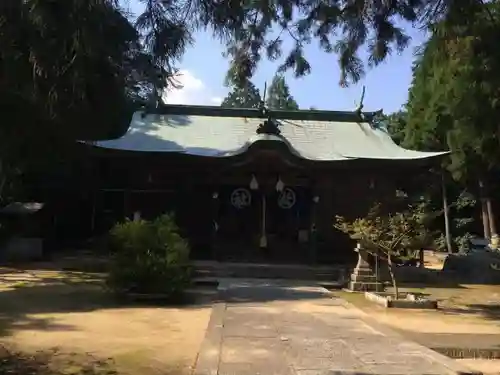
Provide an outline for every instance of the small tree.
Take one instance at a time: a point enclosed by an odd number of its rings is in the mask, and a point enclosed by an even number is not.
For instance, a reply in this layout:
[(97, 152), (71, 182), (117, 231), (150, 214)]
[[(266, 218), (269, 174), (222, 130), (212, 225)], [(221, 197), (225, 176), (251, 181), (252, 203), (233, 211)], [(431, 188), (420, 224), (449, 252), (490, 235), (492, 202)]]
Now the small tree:
[(392, 258), (412, 250), (421, 249), (431, 241), (431, 235), (427, 228), (428, 221), (433, 215), (426, 213), (426, 202), (422, 201), (416, 204), (408, 204), (405, 210), (387, 214), (382, 214), (380, 202), (375, 204), (364, 218), (358, 218), (353, 221), (349, 221), (341, 216), (336, 216), (335, 228), (347, 234), (353, 239), (359, 242), (366, 251), (382, 260), (387, 262), (390, 275), (394, 291), (395, 298), (399, 299), (398, 285), (394, 273)]

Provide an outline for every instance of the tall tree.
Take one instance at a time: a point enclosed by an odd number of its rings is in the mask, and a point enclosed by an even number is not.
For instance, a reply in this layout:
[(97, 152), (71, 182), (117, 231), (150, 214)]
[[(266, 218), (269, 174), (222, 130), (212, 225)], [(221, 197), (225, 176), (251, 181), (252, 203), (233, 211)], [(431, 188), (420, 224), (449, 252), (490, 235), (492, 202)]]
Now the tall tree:
[(281, 75), (276, 75), (273, 80), (267, 91), (266, 106), (271, 109), (294, 110), (298, 110), (299, 106), (290, 93), (289, 87), (286, 82), (285, 78)]
[(162, 72), (162, 68), (146, 58), (140, 43), (140, 37), (135, 28), (113, 2), (102, 0), (58, 0), (52, 1), (28, 0), (24, 1), (7, 0), (0, 2), (0, 104), (4, 120), (0, 125), (0, 188), (11, 185), (10, 180), (24, 171), (43, 168), (53, 164), (70, 163), (69, 153), (74, 149), (75, 140), (105, 138), (121, 131), (120, 124), (127, 121), (132, 93), (141, 82), (152, 81), (145, 76)]
[(443, 165), (456, 179), (464, 184), (472, 185), (481, 197), (485, 237), (496, 235), (496, 229), (490, 193), (493, 175), (500, 156), (498, 151), (499, 136), (498, 119), (500, 115), (500, 52), (496, 46), (500, 31), (499, 4), (493, 3), (478, 7), (468, 20), (450, 22), (446, 19), (435, 27), (433, 34), (424, 47), (415, 67), (413, 81), (409, 96), (407, 134), (404, 142), (432, 150), (446, 147), (453, 151), (450, 158), (444, 161)]
[[(227, 78), (240, 86), (251, 78), (262, 58), (279, 60), (281, 71), (292, 70), (296, 76), (307, 75), (311, 69), (304, 52), (308, 44), (319, 41), (320, 47), (326, 53), (337, 57), (341, 70), (340, 84), (356, 83), (364, 74), (366, 64), (370, 67), (377, 65), (393, 52), (405, 49), (410, 39), (406, 30), (398, 26), (402, 21), (419, 26), (433, 23), (447, 15), (450, 22), (468, 18), (485, 0), (405, 0), (383, 1), (378, 0), (321, 2), (315, 1), (284, 1), (272, 2), (260, 0), (195, 0), (182, 2), (159, 0), (139, 0), (146, 5), (141, 24), (155, 50), (166, 52), (158, 56), (168, 56), (171, 44), (185, 39), (196, 29), (211, 29), (227, 46), (227, 55), (232, 59)], [(359, 50), (366, 47), (368, 54), (367, 62), (360, 58)], [(292, 41), (291, 50), (284, 50), (286, 36)]]
[(244, 87), (234, 87), (233, 89), (224, 99), (221, 104), (222, 107), (245, 108), (259, 108), (262, 103), (262, 99), (259, 91), (252, 82), (248, 82)]

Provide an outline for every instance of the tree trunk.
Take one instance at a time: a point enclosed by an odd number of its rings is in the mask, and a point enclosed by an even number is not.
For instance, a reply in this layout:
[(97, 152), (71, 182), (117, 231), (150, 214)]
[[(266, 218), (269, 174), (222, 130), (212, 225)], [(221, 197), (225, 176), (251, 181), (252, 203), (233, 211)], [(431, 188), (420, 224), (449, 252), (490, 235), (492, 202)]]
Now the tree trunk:
[(484, 238), (489, 240), (491, 237), (491, 229), (489, 221), (489, 217), (486, 199), (484, 184), (482, 180), (479, 180), (480, 199), (481, 205), (481, 214), (483, 225)]
[(481, 214), (483, 225), (483, 230), (485, 240), (490, 238), (490, 230), (489, 221), (486, 204), (482, 199), (481, 201)]
[(447, 251), (448, 253), (452, 253), (453, 251), (451, 236), (450, 230), (449, 213), (449, 208), (447, 194), (445, 174), (442, 171), (442, 195), (443, 207), (444, 217), (445, 231), (445, 235)]
[(399, 294), (398, 287), (395, 276), (394, 274), (392, 261), (391, 256), (390, 254), (387, 254), (388, 269), (390, 274), (391, 279), (394, 290), (394, 296), (396, 300), (399, 299)]
[(492, 237), (497, 235), (496, 226), (493, 207), (492, 202), (490, 197), (488, 196), (486, 199), (486, 208), (488, 216), (490, 235)]

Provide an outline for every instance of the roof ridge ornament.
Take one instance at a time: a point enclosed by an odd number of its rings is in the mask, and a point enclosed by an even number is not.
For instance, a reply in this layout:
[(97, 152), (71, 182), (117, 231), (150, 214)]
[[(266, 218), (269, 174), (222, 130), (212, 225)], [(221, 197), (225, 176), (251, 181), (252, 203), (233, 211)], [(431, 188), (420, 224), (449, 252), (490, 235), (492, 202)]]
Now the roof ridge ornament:
[(264, 134), (271, 135), (280, 136), (281, 132), (278, 127), (278, 123), (272, 116), (271, 112), (266, 106), (265, 101), (265, 97), (267, 90), (267, 83), (265, 83), (264, 88), (264, 95), (259, 105), (259, 109), (260, 117), (267, 119), (259, 125), (256, 131), (257, 134)]
[(263, 123), (259, 124), (259, 125), (256, 131), (257, 134), (266, 134), (271, 135), (280, 136), (281, 132), (278, 127), (278, 123), (272, 116), (271, 112), (265, 105), (264, 101), (261, 102), (259, 109), (262, 118), (266, 118)]

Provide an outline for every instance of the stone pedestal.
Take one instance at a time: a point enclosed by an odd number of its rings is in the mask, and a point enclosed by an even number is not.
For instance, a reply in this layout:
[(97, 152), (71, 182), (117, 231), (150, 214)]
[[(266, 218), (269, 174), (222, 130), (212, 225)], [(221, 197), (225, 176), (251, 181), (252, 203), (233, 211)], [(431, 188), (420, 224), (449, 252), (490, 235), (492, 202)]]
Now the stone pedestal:
[(350, 279), (349, 288), (352, 291), (383, 291), (383, 284), (376, 280), (376, 276), (374, 275), (373, 271), (368, 262), (368, 253), (358, 245), (355, 252), (358, 252), (358, 261), (356, 266), (354, 269)]

